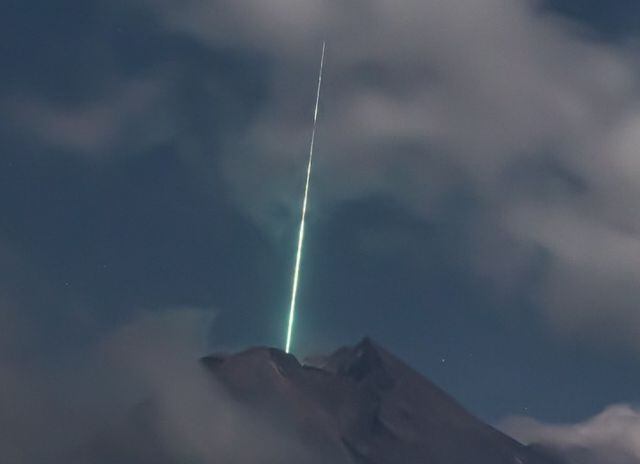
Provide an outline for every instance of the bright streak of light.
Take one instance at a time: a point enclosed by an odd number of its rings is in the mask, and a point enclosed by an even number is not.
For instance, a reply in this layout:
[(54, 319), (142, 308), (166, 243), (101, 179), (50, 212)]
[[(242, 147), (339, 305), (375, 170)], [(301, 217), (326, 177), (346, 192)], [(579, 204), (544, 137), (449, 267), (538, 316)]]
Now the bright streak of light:
[(302, 207), (301, 221), (300, 223), (296, 257), (294, 270), (291, 299), (285, 352), (290, 352), (295, 316), (297, 293), (304, 236), (305, 221), (307, 209), (309, 188), (311, 175), (314, 145), (319, 102), (325, 51), (325, 43), (323, 42), (317, 89), (312, 132), (310, 146), (305, 188)]

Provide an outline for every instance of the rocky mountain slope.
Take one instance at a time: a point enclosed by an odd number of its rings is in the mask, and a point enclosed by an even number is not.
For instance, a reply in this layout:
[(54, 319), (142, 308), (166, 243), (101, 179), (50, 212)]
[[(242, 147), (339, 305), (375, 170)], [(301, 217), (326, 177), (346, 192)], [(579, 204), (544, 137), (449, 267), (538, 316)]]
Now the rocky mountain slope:
[(202, 363), (234, 400), (246, 406), (261, 421), (265, 421), (300, 443), (304, 451), (290, 462), (350, 464), (560, 464), (559, 460), (544, 455), (540, 450), (524, 446), (474, 417), (441, 389), (397, 358), (370, 340), (365, 339), (355, 346), (342, 348), (329, 356), (302, 364), (293, 356), (272, 348), (253, 348), (234, 355), (215, 355), (203, 358)]

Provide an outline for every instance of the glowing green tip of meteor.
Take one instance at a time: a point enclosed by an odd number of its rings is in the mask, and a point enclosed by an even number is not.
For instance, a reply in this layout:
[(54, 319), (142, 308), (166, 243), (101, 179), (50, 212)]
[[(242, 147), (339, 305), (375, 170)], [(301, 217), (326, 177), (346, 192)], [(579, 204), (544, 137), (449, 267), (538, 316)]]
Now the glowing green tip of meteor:
[(290, 352), (295, 316), (295, 309), (299, 278), (304, 235), (305, 220), (307, 211), (308, 197), (312, 166), (314, 144), (318, 111), (320, 92), (325, 51), (325, 43), (323, 42), (322, 52), (316, 97), (311, 140), (310, 145), (309, 156), (304, 194), (302, 208), (301, 221), (300, 223), (296, 257), (294, 270), (287, 334), (285, 352)]

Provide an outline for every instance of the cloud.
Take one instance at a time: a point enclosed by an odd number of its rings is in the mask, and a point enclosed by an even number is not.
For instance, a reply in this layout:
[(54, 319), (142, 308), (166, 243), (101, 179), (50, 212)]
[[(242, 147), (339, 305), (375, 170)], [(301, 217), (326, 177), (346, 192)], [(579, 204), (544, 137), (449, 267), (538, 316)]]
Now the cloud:
[[(281, 432), (229, 397), (198, 361), (206, 349), (206, 337), (212, 321), (212, 312), (203, 310), (185, 308), (151, 312), (140, 312), (128, 322), (94, 343), (85, 354), (58, 360), (53, 369), (39, 365), (31, 359), (21, 359), (18, 353), (3, 349), (0, 360), (0, 377), (4, 391), (0, 398), (0, 426), (6, 432), (0, 439), (0, 460), (24, 464), (75, 462), (98, 464), (115, 461), (125, 463), (222, 462), (279, 462), (291, 457), (298, 462), (312, 462), (305, 447), (293, 437)], [(11, 312), (6, 306), (0, 315)]]
[(212, 48), (258, 53), (270, 58), (268, 101), (236, 140), (227, 140), (220, 164), (233, 199), (250, 217), (269, 228), (283, 221), (278, 211), (295, 211), (299, 186), (295, 173), (303, 169), (320, 43), (326, 37), (328, 48), (312, 209), (328, 211), (332, 205), (372, 195), (390, 196), (418, 216), (431, 220), (452, 207), (448, 199), (463, 191), (474, 203), (461, 225), (466, 235), (467, 265), (475, 280), (483, 280), (498, 298), (523, 288), (552, 326), (564, 333), (588, 333), (599, 339), (608, 334), (627, 341), (636, 339), (634, 308), (640, 292), (634, 283), (640, 270), (640, 223), (636, 148), (640, 130), (638, 67), (631, 42), (613, 44), (596, 40), (585, 26), (570, 22), (534, 1), (479, 0), (419, 1), (300, 2), (280, 0), (266, 7), (260, 2), (167, 2), (142, 2), (163, 18), (169, 31), (193, 37)]
[(502, 429), (524, 443), (535, 443), (551, 449), (577, 463), (584, 464), (637, 464), (640, 460), (640, 411), (629, 405), (617, 405), (609, 407), (599, 414), (583, 423), (562, 425), (553, 425), (541, 423), (533, 419), (524, 417), (514, 417), (507, 420), (502, 424)]
[[(172, 124), (162, 118), (164, 86), (167, 84), (160, 79), (122, 79), (110, 86), (110, 90), (103, 97), (71, 105), (52, 102), (29, 95), (18, 96), (14, 95), (6, 99), (3, 105), (8, 116), (9, 122), (19, 131), (47, 146), (95, 157), (103, 157), (117, 150), (143, 148), (170, 139)], [(133, 145), (131, 134), (135, 134)]]
[[(401, 206), (424, 220), (435, 221), (460, 205), (451, 199), (467, 199), (452, 236), (463, 237), (464, 259), (458, 260), (473, 282), (483, 282), (496, 299), (518, 307), (517, 295), (525, 295), (558, 333), (586, 334), (600, 341), (605, 337), (637, 347), (637, 277), (640, 272), (640, 187), (637, 142), (640, 138), (639, 69), (633, 42), (606, 43), (596, 40), (585, 26), (571, 22), (533, 0), (359, 0), (355, 2), (278, 0), (273, 2), (224, 0), (213, 3), (139, 0), (133, 4), (163, 23), (166, 41), (187, 38), (192, 47), (206, 47), (210, 53), (260, 57), (266, 65), (241, 71), (266, 87), (264, 102), (248, 105), (246, 92), (214, 72), (185, 61), (168, 70), (166, 66), (149, 66), (148, 76), (132, 79), (119, 72), (111, 91), (92, 102), (70, 108), (27, 96), (9, 104), (11, 120), (20, 130), (56, 147), (94, 155), (141, 150), (168, 142), (175, 150), (207, 157), (214, 151), (215, 175), (222, 177), (230, 200), (250, 218), (272, 232), (282, 229), (286, 214), (296, 216), (308, 141), (321, 40), (328, 40), (325, 85), (322, 96), (312, 203), (313, 218), (331, 213), (333, 206), (370, 196), (392, 197)], [(186, 85), (193, 94), (194, 73), (204, 100), (218, 106), (214, 117), (179, 101)], [(221, 120), (232, 122), (225, 126), (214, 125)], [(211, 80), (214, 91), (202, 84)]]
[(272, 424), (262, 420), (253, 411), (231, 399), (198, 362), (204, 348), (198, 342), (203, 340), (210, 325), (211, 314), (198, 310), (182, 310), (157, 314), (147, 314), (116, 332), (106, 343), (105, 349), (115, 366), (124, 367), (125, 389), (130, 389), (132, 384), (140, 387), (144, 399), (150, 400), (155, 414), (152, 427), (165, 447), (168, 455), (180, 462), (191, 460), (198, 462), (281, 462), (292, 457), (297, 461), (310, 462), (304, 447), (293, 438), (275, 429)]

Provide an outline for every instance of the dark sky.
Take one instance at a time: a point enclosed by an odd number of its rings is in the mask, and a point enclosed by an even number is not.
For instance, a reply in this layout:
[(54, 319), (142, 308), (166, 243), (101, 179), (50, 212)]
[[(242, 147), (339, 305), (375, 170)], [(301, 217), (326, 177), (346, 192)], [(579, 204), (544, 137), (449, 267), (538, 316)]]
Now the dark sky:
[(294, 351), (303, 354), (326, 351), (369, 334), (417, 368), (486, 420), (496, 421), (508, 415), (526, 415), (544, 421), (581, 421), (614, 404), (638, 402), (640, 389), (639, 299), (640, 257), (640, 165), (633, 148), (640, 139), (639, 73), (635, 43), (640, 33), (640, 5), (637, 1), (557, 0), (543, 4), (522, 1), (388, 2), (275, 2), (269, 9), (260, 2), (5, 0), (0, 7), (0, 258), (0, 348), (7, 363), (61, 369), (140, 313), (193, 307), (216, 315), (209, 338), (211, 349), (283, 344), (298, 214), (321, 40), (327, 38), (327, 64), (320, 119)]

